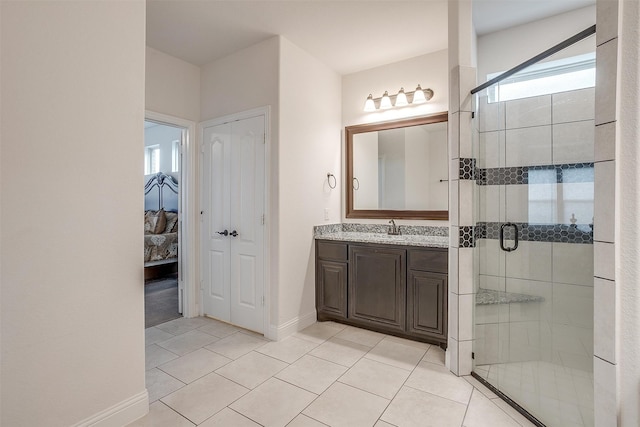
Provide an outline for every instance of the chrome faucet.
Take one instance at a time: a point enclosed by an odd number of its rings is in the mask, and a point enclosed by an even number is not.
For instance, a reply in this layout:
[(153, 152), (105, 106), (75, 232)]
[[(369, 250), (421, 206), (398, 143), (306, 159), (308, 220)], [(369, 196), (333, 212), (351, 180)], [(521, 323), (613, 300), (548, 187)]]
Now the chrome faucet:
[(395, 222), (392, 218), (388, 223), (392, 225), (388, 228), (388, 235), (400, 235), (400, 226), (396, 226)]

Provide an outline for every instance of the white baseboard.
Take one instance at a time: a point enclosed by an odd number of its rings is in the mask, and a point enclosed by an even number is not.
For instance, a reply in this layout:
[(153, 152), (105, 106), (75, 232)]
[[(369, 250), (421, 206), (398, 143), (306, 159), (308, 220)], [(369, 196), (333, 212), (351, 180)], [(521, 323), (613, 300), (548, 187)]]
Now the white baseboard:
[(317, 315), (314, 309), (312, 312), (292, 319), (278, 326), (274, 325), (270, 325), (266, 338), (276, 341), (279, 341), (301, 330), (302, 330), (316, 322)]
[(122, 427), (142, 417), (148, 413), (149, 409), (149, 399), (147, 389), (137, 394), (80, 422), (74, 425), (74, 427)]

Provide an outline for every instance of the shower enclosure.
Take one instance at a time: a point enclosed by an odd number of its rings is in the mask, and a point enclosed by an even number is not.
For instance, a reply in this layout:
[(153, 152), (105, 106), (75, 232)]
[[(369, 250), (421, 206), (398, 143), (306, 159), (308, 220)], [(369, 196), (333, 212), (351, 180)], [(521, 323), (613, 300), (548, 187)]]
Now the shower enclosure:
[[(489, 385), (515, 406), (531, 415), (536, 423), (548, 426), (593, 426), (593, 263), (594, 111), (595, 53), (569, 56), (566, 52), (560, 52), (543, 63), (531, 64), (512, 76), (477, 92), (474, 140), (475, 159), (460, 160), (475, 163), (475, 191), (476, 299), (474, 319), (473, 375)], [(583, 47), (574, 50), (584, 52), (593, 40), (585, 39)]]

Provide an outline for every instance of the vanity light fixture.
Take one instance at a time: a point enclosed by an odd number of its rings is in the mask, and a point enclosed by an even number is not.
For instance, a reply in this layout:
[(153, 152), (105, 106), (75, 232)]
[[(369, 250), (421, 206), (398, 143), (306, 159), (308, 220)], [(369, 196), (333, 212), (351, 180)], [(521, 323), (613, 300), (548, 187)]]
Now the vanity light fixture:
[(419, 84), (414, 92), (405, 92), (402, 87), (396, 95), (389, 95), (386, 90), (381, 98), (373, 98), (371, 93), (367, 98), (364, 107), (364, 112), (373, 112), (379, 109), (388, 109), (394, 107), (403, 107), (409, 105), (421, 104), (430, 100), (434, 94), (433, 90), (429, 89), (422, 89)]

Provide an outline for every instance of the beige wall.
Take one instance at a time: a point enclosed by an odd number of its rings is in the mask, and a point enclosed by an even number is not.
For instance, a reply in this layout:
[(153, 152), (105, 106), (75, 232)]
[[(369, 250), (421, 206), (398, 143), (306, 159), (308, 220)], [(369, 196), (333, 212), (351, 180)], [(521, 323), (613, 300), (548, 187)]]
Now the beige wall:
[[(144, 379), (142, 208), (141, 196), (144, 104), (145, 2), (1, 2), (2, 117), (1, 138), (1, 285), (2, 365), (1, 372), (2, 426), (67, 426), (91, 419), (98, 421), (113, 414), (109, 425), (125, 425), (148, 410)], [(108, 409), (122, 404), (122, 411)]]
[[(529, 23), (478, 37), (477, 44), (478, 66), (478, 83), (486, 82), (486, 74), (506, 71), (544, 51), (585, 29), (595, 24), (595, 6), (590, 6)], [(595, 51), (595, 36), (573, 46), (550, 58), (550, 60), (573, 56)]]
[[(279, 297), (278, 336), (291, 332), (284, 326), (291, 322), (297, 322), (301, 327), (315, 322), (315, 270), (313, 226), (328, 222), (340, 222), (340, 186), (331, 190), (327, 184), (327, 173), (332, 172), (340, 183), (341, 112), (340, 108), (341, 80), (340, 76), (318, 60), (286, 39), (280, 38), (279, 109), (280, 113), (279, 158), (279, 274), (278, 291)], [(324, 209), (329, 211), (329, 220), (324, 219)]]
[[(448, 54), (446, 49), (436, 52), (347, 75), (342, 76), (342, 118), (343, 126), (391, 120), (447, 111), (449, 106), (448, 97)], [(434, 96), (428, 103), (416, 106), (367, 113), (362, 110), (368, 94), (372, 94), (374, 98), (380, 97), (386, 89), (390, 94), (397, 93), (402, 86), (406, 92), (413, 91), (419, 83), (424, 89), (431, 88), (434, 92)]]
[(200, 120), (200, 68), (196, 66), (146, 46), (146, 55), (145, 104), (147, 110), (197, 122)]

